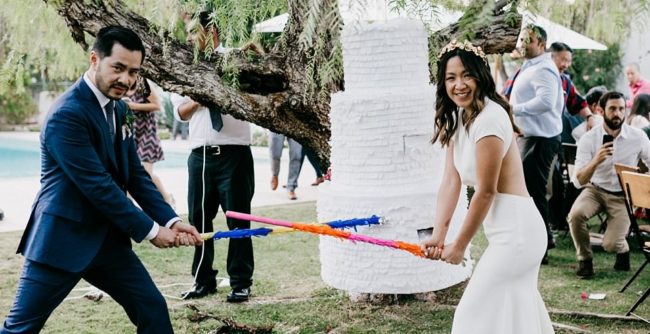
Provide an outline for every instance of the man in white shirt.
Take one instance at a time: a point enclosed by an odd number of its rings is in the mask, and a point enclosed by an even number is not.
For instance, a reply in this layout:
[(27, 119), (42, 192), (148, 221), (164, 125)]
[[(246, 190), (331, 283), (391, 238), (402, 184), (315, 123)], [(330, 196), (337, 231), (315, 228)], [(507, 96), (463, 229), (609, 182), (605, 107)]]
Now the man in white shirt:
[[(251, 213), (251, 201), (254, 194), (254, 169), (250, 143), (250, 124), (228, 115), (222, 115), (218, 109), (203, 106), (190, 98), (173, 96), (175, 118), (181, 122), (189, 122), (189, 141), (192, 151), (188, 159), (189, 182), (188, 195), (189, 221), (201, 232), (214, 232), (212, 222), (218, 212), (220, 205), (224, 213), (229, 210), (245, 213)], [(229, 275), (232, 291), (227, 298), (227, 302), (242, 302), (248, 300), (254, 267), (254, 262), (252, 242), (250, 238), (229, 239), (227, 259), (227, 271)], [(216, 276), (218, 271), (213, 269), (214, 255), (214, 240), (204, 241), (204, 246), (195, 248), (192, 270), (196, 283), (193, 289), (182, 294), (182, 299), (200, 298), (216, 292)], [(211, 44), (216, 46), (220, 45), (217, 29), (211, 22), (208, 12), (198, 13), (198, 25), (193, 26), (194, 21), (186, 20), (188, 31), (188, 40), (198, 46), (199, 50), (203, 51)], [(229, 230), (250, 228), (250, 221), (226, 218)], [(217, 53), (224, 49), (216, 48)]]
[[(548, 179), (552, 164), (559, 151), (561, 144), (562, 121), (561, 117), (564, 104), (560, 74), (557, 67), (551, 58), (551, 54), (545, 52), (547, 35), (544, 29), (538, 26), (530, 26), (522, 32), (525, 61), (514, 80), (510, 97), (515, 122), (523, 132), (523, 136), (518, 138), (518, 144), (521, 154), (527, 188), (545, 222), (549, 249), (555, 247), (549, 224), (548, 200), (546, 196)], [(548, 263), (546, 255), (541, 263)]]
[(576, 187), (584, 189), (575, 201), (567, 218), (579, 261), (579, 267), (576, 273), (580, 278), (588, 278), (594, 275), (589, 233), (587, 221), (602, 210), (608, 214), (607, 230), (604, 235), (603, 248), (608, 252), (617, 253), (614, 269), (620, 271), (630, 271), (629, 248), (626, 237), (630, 224), (622, 190), (614, 167), (615, 163), (636, 166), (641, 159), (647, 166), (650, 162), (650, 141), (643, 131), (625, 124), (625, 99), (622, 93), (611, 91), (604, 94), (598, 102), (604, 111), (604, 122), (602, 126), (597, 126), (582, 136), (578, 144), (573, 181)]

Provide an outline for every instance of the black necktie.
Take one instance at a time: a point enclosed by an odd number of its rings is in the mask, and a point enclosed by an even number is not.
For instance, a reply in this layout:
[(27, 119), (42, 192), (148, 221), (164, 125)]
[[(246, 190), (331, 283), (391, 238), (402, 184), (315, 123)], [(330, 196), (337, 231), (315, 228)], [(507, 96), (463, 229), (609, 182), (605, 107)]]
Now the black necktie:
[(209, 108), (211, 121), (212, 124), (212, 128), (218, 132), (223, 128), (223, 123), (220, 110), (217, 108)]
[(114, 104), (115, 104), (114, 100), (109, 100), (109, 101), (105, 108), (106, 114), (106, 119), (108, 124), (109, 132), (111, 137), (111, 141), (114, 142), (115, 140), (115, 135), (114, 112)]

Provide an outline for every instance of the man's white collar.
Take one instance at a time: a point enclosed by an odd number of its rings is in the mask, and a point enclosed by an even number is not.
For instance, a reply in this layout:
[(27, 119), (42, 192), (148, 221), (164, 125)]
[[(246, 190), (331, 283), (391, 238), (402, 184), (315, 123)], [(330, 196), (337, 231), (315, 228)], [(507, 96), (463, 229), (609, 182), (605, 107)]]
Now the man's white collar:
[(94, 94), (101, 107), (104, 108), (109, 103), (110, 99), (110, 98), (106, 97), (93, 83), (90, 79), (88, 70), (84, 75), (83, 78), (86, 83)]

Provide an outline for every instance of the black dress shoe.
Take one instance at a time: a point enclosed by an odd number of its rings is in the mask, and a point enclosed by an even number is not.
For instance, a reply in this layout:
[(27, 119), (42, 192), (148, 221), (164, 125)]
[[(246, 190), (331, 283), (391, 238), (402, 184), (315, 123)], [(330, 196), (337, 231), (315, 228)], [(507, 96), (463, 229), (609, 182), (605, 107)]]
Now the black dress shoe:
[(630, 255), (629, 250), (628, 252), (616, 254), (616, 260), (614, 266), (614, 270), (619, 271), (630, 271)]
[(194, 286), (193, 290), (190, 290), (185, 292), (181, 294), (181, 298), (184, 300), (201, 298), (206, 296), (217, 292), (216, 285), (204, 285), (198, 284)]
[(248, 288), (245, 288), (241, 289), (233, 289), (231, 293), (227, 296), (227, 300), (225, 301), (232, 303), (238, 303), (248, 301), (250, 293), (250, 289)]
[(579, 261), (579, 267), (576, 273), (576, 274), (579, 278), (586, 279), (592, 278), (595, 274), (594, 272), (592, 259), (587, 259), (589, 260), (583, 260)]

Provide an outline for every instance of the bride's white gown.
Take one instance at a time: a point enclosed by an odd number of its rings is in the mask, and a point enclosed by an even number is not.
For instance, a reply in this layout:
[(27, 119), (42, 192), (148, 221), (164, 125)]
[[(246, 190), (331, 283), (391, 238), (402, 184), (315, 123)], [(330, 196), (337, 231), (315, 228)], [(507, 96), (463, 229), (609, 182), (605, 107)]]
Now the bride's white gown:
[[(538, 334), (555, 333), (537, 286), (540, 263), (547, 246), (545, 226), (532, 198), (506, 194), (497, 194), (485, 220), (483, 226), (489, 244), (479, 261), (454, 315), (452, 334)], [(476, 142), (486, 136), (497, 136), (503, 140), (505, 147), (504, 155), (512, 141), (513, 133), (511, 124), (507, 114), (500, 105), (486, 98), (486, 106), (473, 122), (468, 133), (461, 121), (453, 138), (454, 146), (454, 162), (464, 184), (472, 186), (476, 186)]]

